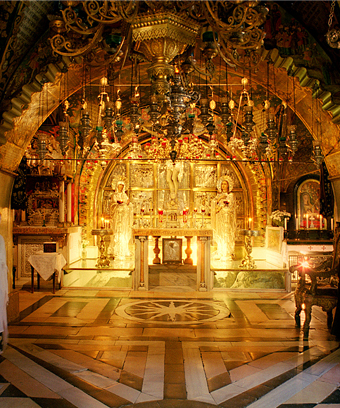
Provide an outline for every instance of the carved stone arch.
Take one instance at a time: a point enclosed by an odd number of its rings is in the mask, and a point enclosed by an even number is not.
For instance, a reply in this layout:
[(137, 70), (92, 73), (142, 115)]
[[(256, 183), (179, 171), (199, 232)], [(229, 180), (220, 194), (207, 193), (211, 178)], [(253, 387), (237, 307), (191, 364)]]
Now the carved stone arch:
[[(323, 130), (320, 142), (325, 156), (325, 160), (331, 179), (336, 180), (340, 177), (340, 169), (338, 157), (339, 153), (339, 131), (337, 123), (340, 122), (340, 108), (332, 96), (332, 89), (325, 89), (318, 79), (311, 77), (308, 69), (303, 67), (297, 67), (291, 57), (281, 58), (275, 49), (269, 52), (263, 51), (264, 61), (260, 64), (260, 68), (252, 80), (265, 87), (266, 83), (265, 66), (267, 58), (274, 64), (276, 79), (276, 89), (271, 88), (270, 92), (276, 92), (279, 97), (283, 98), (286, 93), (287, 72), (300, 80), (296, 90), (296, 110), (297, 114), (315, 139), (317, 126), (316, 117), (323, 126)], [(47, 115), (59, 106), (60, 81), (62, 77), (59, 65), (49, 64), (45, 73), (39, 73), (32, 82), (23, 86), (21, 92), (11, 102), (11, 108), (3, 114), (3, 118), (0, 128), (0, 143), (8, 141), (7, 145), (0, 147), (1, 166), (8, 171), (14, 172), (18, 167), (26, 147), (34, 134), (39, 127), (43, 119), (39, 112), (41, 98), (45, 99), (47, 93), (50, 105), (44, 114)], [(81, 87), (82, 58), (71, 60), (64, 58), (64, 62), (69, 68), (68, 78), (69, 82), (69, 95)], [(92, 71), (93, 80), (104, 74), (104, 67), (94, 67)], [(42, 88), (43, 76), (49, 81)], [(311, 107), (315, 105), (314, 122)], [(316, 98), (323, 104), (316, 104)]]
[[(12, 142), (19, 148), (18, 157), (10, 163), (6, 163), (8, 170), (14, 171), (20, 162), (22, 154), (30, 139), (40, 125), (41, 117), (39, 110), (41, 98), (45, 100), (47, 93), (50, 105), (46, 115), (56, 109), (59, 104), (61, 75), (59, 65), (49, 64), (46, 73), (37, 75), (32, 82), (22, 87), (20, 94), (11, 100), (11, 108), (3, 114), (3, 119), (0, 128), (0, 136), (3, 142), (7, 141)], [(270, 92), (276, 92), (278, 97), (284, 100), (286, 93), (287, 70), (293, 75), (299, 78), (300, 85), (296, 91), (296, 108), (297, 114), (311, 133), (317, 129), (317, 124), (312, 122), (312, 114), (311, 109), (313, 96), (321, 99), (323, 106), (319, 105), (314, 113), (314, 118), (318, 118), (328, 126), (323, 128), (324, 132), (321, 143), (326, 156), (337, 144), (338, 128), (335, 123), (340, 112), (338, 105), (332, 101), (331, 92), (322, 89), (320, 84), (313, 95), (311, 90), (319, 80), (308, 77), (308, 70), (294, 65), (292, 58), (281, 58), (275, 49), (268, 53), (264, 53), (263, 57), (270, 60), (274, 64), (276, 79), (276, 89), (271, 88)], [(71, 94), (82, 86), (82, 59), (78, 58), (71, 62), (69, 58), (64, 58), (64, 63), (69, 67), (68, 78), (68, 93)], [(265, 65), (267, 61), (263, 61), (255, 76), (253, 75), (252, 80), (265, 87), (267, 82)], [(97, 78), (104, 74), (104, 67), (93, 67), (91, 73), (93, 79)], [(41, 84), (43, 75), (49, 81), (43, 88)], [(302, 89), (308, 87), (308, 92)], [(333, 123), (331, 116), (333, 114)]]
[[(0, 155), (3, 167), (10, 171), (15, 171), (19, 164), (27, 146), (36, 132), (44, 121), (51, 113), (57, 109), (60, 104), (60, 82), (63, 81), (64, 75), (67, 75), (67, 94), (63, 95), (67, 98), (82, 87), (82, 58), (76, 58), (71, 61), (68, 57), (63, 57), (63, 62), (68, 68), (67, 74), (61, 72), (60, 66), (51, 63), (46, 67), (45, 71), (36, 75), (33, 81), (23, 86), (20, 93), (12, 99), (10, 109), (3, 113), (0, 128)], [(94, 67), (92, 73), (92, 80), (101, 77), (104, 73), (104, 67)], [(44, 108), (41, 107), (43, 101)]]

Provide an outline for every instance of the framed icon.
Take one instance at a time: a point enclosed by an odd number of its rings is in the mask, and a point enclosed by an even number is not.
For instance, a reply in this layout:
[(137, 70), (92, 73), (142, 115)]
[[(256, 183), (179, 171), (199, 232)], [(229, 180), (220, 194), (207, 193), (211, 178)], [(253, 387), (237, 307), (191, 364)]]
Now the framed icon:
[(163, 238), (162, 241), (162, 252), (163, 256), (162, 263), (165, 264), (175, 264), (182, 263), (182, 239), (174, 238)]
[(303, 228), (312, 229), (320, 229), (320, 202), (319, 198), (320, 188), (320, 181), (312, 179), (306, 179), (299, 187), (297, 193), (297, 201), (298, 209), (297, 213), (298, 217), (298, 225), (299, 229)]

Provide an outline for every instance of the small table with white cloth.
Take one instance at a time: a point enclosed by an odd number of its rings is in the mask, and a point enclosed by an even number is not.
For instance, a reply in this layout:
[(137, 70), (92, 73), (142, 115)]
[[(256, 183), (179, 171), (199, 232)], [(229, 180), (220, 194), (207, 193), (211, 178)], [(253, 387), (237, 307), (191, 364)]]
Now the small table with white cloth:
[(41, 251), (34, 254), (27, 259), (31, 266), (31, 290), (34, 294), (34, 270), (38, 271), (37, 272), (37, 284), (38, 290), (40, 287), (40, 277), (47, 281), (53, 276), (53, 295), (55, 292), (55, 283), (56, 273), (58, 278), (59, 286), (60, 288), (61, 281), (61, 277), (62, 269), (65, 265), (66, 261), (64, 257), (61, 253), (54, 252), (50, 253), (45, 253)]

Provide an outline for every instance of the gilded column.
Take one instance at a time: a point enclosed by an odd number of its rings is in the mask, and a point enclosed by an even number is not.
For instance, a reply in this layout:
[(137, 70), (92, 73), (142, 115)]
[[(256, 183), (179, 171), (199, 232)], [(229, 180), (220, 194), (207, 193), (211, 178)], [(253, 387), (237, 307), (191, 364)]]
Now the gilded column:
[(132, 288), (135, 290), (148, 290), (148, 236), (135, 236), (135, 241), (136, 245), (135, 252), (135, 267), (133, 283), (134, 287)]
[(197, 239), (198, 244), (197, 265), (197, 281), (198, 291), (207, 291), (212, 289), (212, 280), (210, 266), (210, 247), (211, 241), (210, 237), (204, 236), (198, 236)]
[(140, 261), (140, 280), (138, 290), (148, 290), (148, 254), (147, 247), (148, 241), (147, 236), (143, 236), (139, 237), (140, 241), (141, 241), (140, 254), (141, 252)]

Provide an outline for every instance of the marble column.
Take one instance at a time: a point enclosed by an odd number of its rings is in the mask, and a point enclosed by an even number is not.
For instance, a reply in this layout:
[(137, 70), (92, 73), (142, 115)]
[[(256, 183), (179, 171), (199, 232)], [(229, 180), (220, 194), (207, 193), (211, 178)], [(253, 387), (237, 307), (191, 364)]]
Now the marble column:
[(64, 192), (65, 184), (64, 180), (60, 180), (59, 185), (59, 223), (60, 223), (64, 224), (65, 217), (64, 213), (65, 207), (65, 196)]
[(213, 280), (211, 271), (210, 266), (210, 252), (211, 238), (204, 236), (198, 236), (197, 239), (197, 287), (198, 291), (208, 291), (212, 290), (213, 284)]
[(143, 291), (148, 289), (148, 236), (136, 236), (135, 239), (136, 246), (135, 251), (135, 267), (133, 283), (133, 289)]

